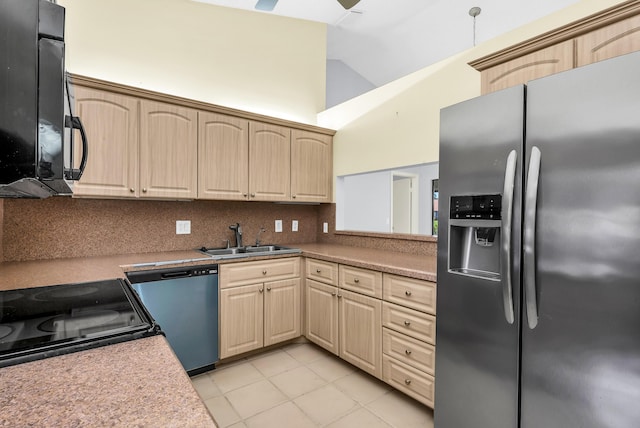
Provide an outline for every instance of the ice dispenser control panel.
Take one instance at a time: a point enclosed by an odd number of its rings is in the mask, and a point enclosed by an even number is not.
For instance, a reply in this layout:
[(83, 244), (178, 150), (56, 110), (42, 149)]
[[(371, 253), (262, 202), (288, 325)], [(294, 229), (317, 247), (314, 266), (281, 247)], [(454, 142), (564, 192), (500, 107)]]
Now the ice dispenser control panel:
[(501, 213), (502, 194), (491, 194), (489, 195), (469, 195), (451, 196), (449, 226), (448, 271), (455, 274), (494, 281), (500, 281), (501, 276), (500, 271)]
[(502, 195), (498, 194), (493, 195), (477, 195), (455, 196), (451, 196), (450, 213), (450, 219), (469, 219), (492, 220), (501, 220), (501, 203)]

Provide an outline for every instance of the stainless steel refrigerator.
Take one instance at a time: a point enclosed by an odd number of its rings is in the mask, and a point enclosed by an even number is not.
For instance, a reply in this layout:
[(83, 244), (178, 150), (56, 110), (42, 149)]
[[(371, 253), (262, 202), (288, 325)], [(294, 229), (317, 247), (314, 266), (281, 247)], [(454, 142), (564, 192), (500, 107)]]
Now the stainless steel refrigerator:
[(520, 86), (489, 94), (441, 110), (440, 170), (440, 222), (438, 246), (437, 346), (435, 374), (435, 428), (466, 428), (640, 427), (640, 53), (634, 53), (530, 82), (527, 86)]

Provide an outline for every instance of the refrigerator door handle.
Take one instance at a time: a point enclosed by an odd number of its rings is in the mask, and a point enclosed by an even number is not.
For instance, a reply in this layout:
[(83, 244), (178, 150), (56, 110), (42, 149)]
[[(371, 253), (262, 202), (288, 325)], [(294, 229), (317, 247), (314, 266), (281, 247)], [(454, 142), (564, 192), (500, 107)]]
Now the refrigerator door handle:
[(535, 250), (537, 199), (541, 156), (541, 152), (537, 147), (533, 146), (531, 152), (525, 195), (523, 246), (524, 251), (523, 258), (523, 268), (524, 290), (528, 325), (530, 329), (534, 329), (538, 323), (538, 316), (535, 267)]
[(513, 198), (517, 160), (517, 154), (516, 150), (512, 150), (508, 155), (506, 164), (504, 181), (503, 202), (504, 212), (502, 216), (502, 241), (500, 254), (501, 262), (500, 264), (503, 288), (503, 302), (505, 319), (509, 324), (513, 324), (514, 320), (513, 296), (511, 272), (511, 248), (512, 226)]

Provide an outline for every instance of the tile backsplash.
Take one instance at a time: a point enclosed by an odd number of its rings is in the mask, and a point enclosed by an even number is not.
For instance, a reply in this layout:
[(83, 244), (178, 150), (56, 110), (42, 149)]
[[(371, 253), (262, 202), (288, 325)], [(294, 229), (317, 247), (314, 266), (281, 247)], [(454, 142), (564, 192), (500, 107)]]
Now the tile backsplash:
[[(43, 200), (9, 199), (0, 200), (0, 261), (14, 261), (182, 250), (203, 247), (223, 247), (227, 238), (235, 245), (234, 233), (229, 229), (229, 225), (239, 222), (242, 226), (245, 245), (255, 244), (257, 234), (262, 226), (267, 230), (260, 235), (261, 242), (279, 244), (316, 242), (318, 226), (318, 205), (299, 205), (258, 202), (210, 201), (162, 201), (75, 199), (68, 197), (54, 197)], [(191, 234), (176, 235), (176, 220), (191, 220)], [(283, 233), (274, 233), (274, 223), (279, 218), (283, 223)], [(298, 221), (298, 232), (291, 232), (292, 219)]]

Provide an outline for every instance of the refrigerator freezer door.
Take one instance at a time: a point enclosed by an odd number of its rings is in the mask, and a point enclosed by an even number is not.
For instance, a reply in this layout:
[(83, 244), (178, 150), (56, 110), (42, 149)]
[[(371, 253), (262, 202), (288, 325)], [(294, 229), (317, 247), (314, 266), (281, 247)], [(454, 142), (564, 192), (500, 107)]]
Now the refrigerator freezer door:
[(638, 52), (529, 83), (527, 94), (527, 150), (534, 146), (541, 150), (535, 237), (535, 287), (538, 321), (533, 328), (523, 321), (521, 420), (521, 428), (558, 427), (638, 427), (640, 420), (640, 190), (640, 56)]
[[(442, 428), (488, 427), (497, 428), (514, 428), (518, 422), (518, 360), (520, 313), (520, 264), (522, 184), (522, 163), (524, 112), (524, 86), (494, 93), (443, 109), (441, 113), (440, 160), (440, 219), (438, 246), (437, 344), (435, 378), (435, 427)], [(511, 285), (515, 321), (510, 323), (506, 315), (503, 282), (500, 259), (504, 257), (501, 244), (506, 241), (495, 230), (501, 226), (500, 220), (474, 217), (449, 220), (451, 197), (457, 195), (454, 205), (464, 211), (465, 200), (482, 208), (484, 200), (465, 197), (483, 195), (502, 196), (502, 219), (506, 219), (505, 177), (513, 179), (512, 219), (510, 239)], [(484, 260), (492, 273), (484, 272), (480, 269), (465, 269), (474, 262), (468, 258), (472, 255), (496, 257), (494, 265)], [(448, 256), (457, 244), (465, 249), (451, 259), (459, 257), (461, 261), (450, 261)], [(508, 158), (515, 162), (515, 170), (508, 167)], [(473, 224), (488, 225), (473, 228)]]

